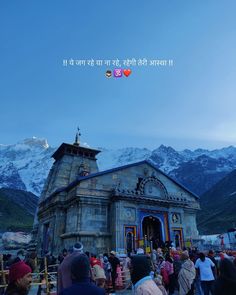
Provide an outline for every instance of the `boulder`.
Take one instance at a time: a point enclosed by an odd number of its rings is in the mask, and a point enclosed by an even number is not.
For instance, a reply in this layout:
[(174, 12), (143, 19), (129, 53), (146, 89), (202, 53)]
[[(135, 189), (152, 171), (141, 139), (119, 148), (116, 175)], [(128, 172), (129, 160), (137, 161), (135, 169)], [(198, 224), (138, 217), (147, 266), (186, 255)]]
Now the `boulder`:
[(21, 249), (27, 247), (29, 243), (31, 240), (31, 234), (23, 232), (6, 232), (2, 234), (2, 240), (3, 246), (6, 250), (17, 249)]

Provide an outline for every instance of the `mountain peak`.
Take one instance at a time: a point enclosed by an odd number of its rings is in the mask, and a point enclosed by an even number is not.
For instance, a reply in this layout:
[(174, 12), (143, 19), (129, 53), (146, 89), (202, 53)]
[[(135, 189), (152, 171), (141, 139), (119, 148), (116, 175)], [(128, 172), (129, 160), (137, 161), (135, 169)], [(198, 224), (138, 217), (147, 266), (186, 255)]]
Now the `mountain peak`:
[(166, 156), (171, 155), (176, 155), (176, 156), (180, 154), (175, 150), (175, 149), (170, 146), (166, 146), (162, 144), (163, 145), (160, 145), (157, 149), (153, 150), (153, 154), (166, 155)]
[(27, 145), (31, 147), (40, 147), (45, 149), (49, 148), (49, 146), (47, 140), (44, 138), (38, 138), (34, 136), (31, 138), (27, 138), (22, 141), (18, 142), (18, 144), (23, 144)]

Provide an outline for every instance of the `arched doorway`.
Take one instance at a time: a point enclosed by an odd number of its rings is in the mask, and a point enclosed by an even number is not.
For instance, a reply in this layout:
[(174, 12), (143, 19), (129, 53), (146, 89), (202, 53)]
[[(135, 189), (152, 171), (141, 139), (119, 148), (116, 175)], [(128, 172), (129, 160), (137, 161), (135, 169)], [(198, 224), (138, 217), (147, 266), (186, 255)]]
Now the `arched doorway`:
[(147, 238), (146, 239), (149, 244), (152, 240), (152, 246), (155, 250), (156, 249), (159, 247), (163, 246), (162, 236), (162, 232), (161, 223), (159, 219), (155, 217), (151, 216), (147, 216), (145, 217), (144, 217), (142, 222), (143, 238)]

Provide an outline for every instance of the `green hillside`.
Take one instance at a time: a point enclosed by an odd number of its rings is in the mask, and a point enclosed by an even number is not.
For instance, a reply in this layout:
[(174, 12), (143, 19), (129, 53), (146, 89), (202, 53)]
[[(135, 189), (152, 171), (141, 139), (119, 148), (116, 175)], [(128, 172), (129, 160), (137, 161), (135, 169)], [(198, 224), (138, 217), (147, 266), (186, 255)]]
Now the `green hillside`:
[(229, 174), (215, 185), (211, 189), (205, 193), (200, 197), (200, 203), (202, 210), (198, 213), (197, 218), (198, 228), (201, 234), (214, 234), (226, 232), (229, 228), (236, 227), (236, 170), (235, 170)]
[[(31, 231), (33, 226), (34, 214), (37, 204), (37, 198), (33, 195), (36, 199), (31, 200), (31, 193), (24, 192), (24, 191), (8, 189), (0, 189), (0, 231)], [(31, 205), (26, 206), (27, 201)]]

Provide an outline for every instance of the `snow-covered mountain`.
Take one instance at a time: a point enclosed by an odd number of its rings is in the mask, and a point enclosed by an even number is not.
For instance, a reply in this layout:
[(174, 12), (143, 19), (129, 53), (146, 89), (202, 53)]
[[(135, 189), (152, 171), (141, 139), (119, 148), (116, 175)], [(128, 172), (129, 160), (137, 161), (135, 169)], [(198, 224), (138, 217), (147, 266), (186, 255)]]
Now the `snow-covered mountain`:
[(53, 161), (50, 157), (55, 149), (50, 147), (45, 139), (39, 139), (34, 137), (29, 139), (26, 139), (13, 145), (0, 145), (0, 187), (6, 187), (20, 189), (29, 191), (37, 195), (39, 195), (42, 189), (45, 180), (47, 176)]
[[(136, 148), (132, 147), (114, 150), (110, 150), (103, 148), (98, 148), (102, 151), (98, 156), (98, 165), (100, 171), (119, 166), (143, 160), (148, 159), (160, 169), (178, 181), (197, 194), (201, 194), (211, 187), (227, 174), (236, 168), (236, 148), (232, 146), (211, 151), (202, 149), (177, 151), (171, 147), (162, 145), (152, 151), (145, 148)], [(30, 191), (37, 195), (41, 194), (40, 193), (53, 161), (51, 157), (56, 148), (50, 147), (45, 139), (39, 139), (34, 137), (22, 141), (13, 145), (0, 145), (0, 187), (8, 187)]]
[(97, 155), (97, 161), (100, 172), (101, 171), (116, 167), (122, 166), (123, 165), (140, 161), (150, 158), (150, 157), (152, 153), (153, 152), (145, 148), (137, 148), (130, 147), (121, 149), (114, 150), (110, 150), (102, 148), (97, 148), (102, 152)]

